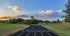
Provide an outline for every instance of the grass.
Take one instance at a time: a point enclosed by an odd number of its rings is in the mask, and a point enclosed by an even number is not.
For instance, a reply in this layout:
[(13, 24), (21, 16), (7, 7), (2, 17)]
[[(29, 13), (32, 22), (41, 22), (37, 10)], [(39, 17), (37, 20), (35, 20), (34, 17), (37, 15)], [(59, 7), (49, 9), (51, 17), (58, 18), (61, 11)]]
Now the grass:
[(27, 27), (28, 27), (28, 25), (24, 25), (16, 24), (10, 24), (0, 23), (0, 36), (6, 36), (13, 33), (23, 29)]
[(70, 24), (47, 24), (45, 25), (46, 24), (41, 25), (48, 29), (52, 31), (61, 36), (70, 36)]
[(11, 24), (6, 24), (2, 23), (1, 25), (0, 23), (0, 29), (5, 29), (14, 28), (18, 27), (16, 28), (21, 27), (23, 26), (23, 25)]

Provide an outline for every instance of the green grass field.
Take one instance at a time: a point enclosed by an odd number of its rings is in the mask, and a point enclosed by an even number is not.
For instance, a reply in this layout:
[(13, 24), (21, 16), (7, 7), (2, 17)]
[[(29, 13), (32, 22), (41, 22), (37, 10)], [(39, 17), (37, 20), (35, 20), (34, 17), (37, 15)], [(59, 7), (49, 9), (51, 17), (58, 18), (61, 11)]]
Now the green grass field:
[(41, 26), (43, 26), (48, 29), (52, 31), (61, 36), (70, 36), (70, 24), (44, 24)]
[(13, 33), (23, 29), (27, 27), (27, 25), (23, 26), (25, 25), (14, 24), (10, 24), (0, 23), (0, 36), (6, 36)]

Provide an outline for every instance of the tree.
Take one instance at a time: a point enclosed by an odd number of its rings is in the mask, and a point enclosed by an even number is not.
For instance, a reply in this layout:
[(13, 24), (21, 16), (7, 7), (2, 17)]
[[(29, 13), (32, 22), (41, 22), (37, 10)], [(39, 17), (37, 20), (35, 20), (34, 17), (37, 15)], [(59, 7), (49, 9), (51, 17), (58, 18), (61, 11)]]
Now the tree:
[(38, 24), (38, 20), (33, 18), (35, 17), (33, 16), (31, 16), (31, 21), (30, 19), (32, 25), (33, 24)]
[(65, 21), (68, 22), (69, 21), (70, 23), (70, 3), (66, 4), (66, 8), (68, 8), (62, 12), (66, 13), (67, 14), (63, 17), (65, 17)]
[(37, 20), (42, 23), (44, 21), (41, 20)]
[(25, 19), (24, 24), (31, 24), (32, 23), (31, 20), (26, 20)]
[(16, 23), (23, 23), (24, 20), (20, 18), (18, 18), (17, 20), (16, 18)]
[(52, 23), (57, 23), (57, 21), (52, 21)]
[(36, 19), (32, 19), (31, 22), (31, 24), (38, 24), (38, 20)]
[(14, 18), (12, 19), (11, 19), (7, 22), (12, 23), (16, 23), (16, 19)]
[(35, 16), (31, 16), (31, 19), (35, 18), (33, 17)]
[(46, 23), (50, 23), (50, 21), (46, 20)]
[(57, 19), (57, 23), (61, 22), (59, 20), (59, 19)]
[(23, 23), (24, 20), (20, 18), (15, 19), (15, 18), (11, 19), (7, 22), (12, 23)]
[(31, 19), (30, 20), (26, 20), (25, 19), (24, 24), (38, 24), (38, 20), (36, 19)]

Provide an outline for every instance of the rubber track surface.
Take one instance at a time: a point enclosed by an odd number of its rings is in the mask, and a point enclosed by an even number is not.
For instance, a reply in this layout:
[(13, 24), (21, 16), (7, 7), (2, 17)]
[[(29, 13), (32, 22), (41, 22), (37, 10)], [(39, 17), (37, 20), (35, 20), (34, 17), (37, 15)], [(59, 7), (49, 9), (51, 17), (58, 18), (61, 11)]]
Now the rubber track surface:
[(31, 26), (27, 28), (17, 32), (13, 34), (7, 36), (60, 36), (47, 29), (40, 25), (29, 25)]

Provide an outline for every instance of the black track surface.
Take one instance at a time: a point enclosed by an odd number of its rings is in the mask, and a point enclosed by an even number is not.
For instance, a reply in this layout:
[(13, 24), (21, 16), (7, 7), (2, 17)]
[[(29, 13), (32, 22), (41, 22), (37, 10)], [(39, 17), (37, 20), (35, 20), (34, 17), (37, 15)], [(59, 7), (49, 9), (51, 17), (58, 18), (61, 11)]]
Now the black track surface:
[(56, 34), (49, 30), (45, 28), (40, 25), (29, 25), (31, 26), (27, 28), (23, 30), (22, 30), (8, 36), (60, 36)]

